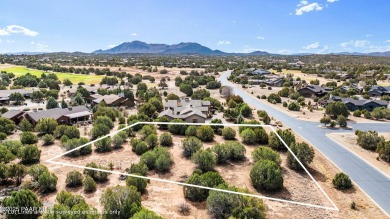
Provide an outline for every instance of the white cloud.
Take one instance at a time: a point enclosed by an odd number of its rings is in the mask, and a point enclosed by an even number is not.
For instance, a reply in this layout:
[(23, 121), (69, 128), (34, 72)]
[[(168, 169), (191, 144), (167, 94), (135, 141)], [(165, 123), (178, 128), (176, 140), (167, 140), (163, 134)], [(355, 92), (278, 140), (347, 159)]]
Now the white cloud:
[(35, 52), (50, 52), (49, 47), (48, 45), (43, 42), (41, 43), (32, 41), (30, 44), (35, 46), (36, 47)]
[(231, 43), (231, 42), (226, 40), (222, 40), (218, 42), (217, 45), (230, 45)]
[(390, 43), (390, 40), (386, 40), (383, 42), (387, 43)]
[(308, 1), (305, 0), (301, 0), (299, 4), (297, 5), (298, 7), (303, 6), (308, 4)]
[(258, 38), (256, 39), (264, 40), (266, 38), (259, 36), (255, 38)]
[(110, 44), (112, 45), (107, 45), (107, 49), (108, 47), (109, 49), (117, 46), (116, 44)]
[(340, 44), (341, 47), (346, 48), (350, 47), (361, 48), (365, 48), (370, 46), (371, 44), (371, 42), (366, 40), (353, 40), (345, 42), (344, 42)]
[(25, 35), (28, 36), (34, 36), (38, 35), (38, 32), (30, 30), (30, 29), (17, 25), (9, 25), (2, 29), (0, 29), (0, 36), (10, 35), (12, 34), (16, 34), (20, 33)]
[(14, 43), (16, 41), (12, 40), (6, 40), (6, 43)]
[(315, 2), (315, 3), (308, 4), (301, 7), (299, 6), (297, 6), (301, 8), (296, 9), (296, 11), (295, 15), (301, 16), (304, 12), (305, 13), (313, 11), (320, 11), (324, 8), (322, 6)]
[(1, 38), (0, 40), (0, 44), (2, 42)]
[(340, 0), (328, 0), (326, 1), (331, 3), (339, 1)]
[(373, 34), (366, 34), (367, 39), (369, 37), (373, 37)]
[(133, 33), (130, 35), (134, 36), (137, 36), (137, 33)]
[(303, 47), (303, 49), (309, 50), (312, 49), (316, 49), (320, 47), (320, 42), (316, 42), (314, 43), (313, 43)]

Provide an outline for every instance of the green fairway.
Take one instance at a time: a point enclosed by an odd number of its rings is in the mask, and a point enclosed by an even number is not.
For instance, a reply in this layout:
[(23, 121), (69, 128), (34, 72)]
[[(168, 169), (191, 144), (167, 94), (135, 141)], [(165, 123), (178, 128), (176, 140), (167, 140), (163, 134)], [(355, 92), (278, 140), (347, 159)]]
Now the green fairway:
[(101, 79), (105, 77), (104, 75), (88, 75), (69, 73), (49, 72), (45, 72), (40, 70), (30, 69), (27, 68), (22, 66), (17, 66), (19, 67), (14, 67), (3, 69), (2, 70), (10, 73), (10, 72), (14, 73), (16, 78), (17, 77), (29, 73), (38, 77), (40, 77), (42, 73), (47, 73), (45, 74), (51, 73), (55, 73), (60, 81), (63, 81), (64, 79), (68, 79), (74, 83), (72, 84), (76, 84), (80, 82), (83, 82), (87, 84), (99, 84), (101, 80)]

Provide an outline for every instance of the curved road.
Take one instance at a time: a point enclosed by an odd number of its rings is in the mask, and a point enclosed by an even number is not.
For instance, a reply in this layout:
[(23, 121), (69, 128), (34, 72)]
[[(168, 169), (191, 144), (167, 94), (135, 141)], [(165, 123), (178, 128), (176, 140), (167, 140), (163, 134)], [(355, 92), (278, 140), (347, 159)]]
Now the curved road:
[(386, 176), (381, 172), (374, 168), (366, 162), (342, 146), (336, 143), (326, 136), (327, 133), (336, 132), (351, 132), (355, 129), (366, 130), (375, 130), (379, 132), (390, 132), (390, 124), (386, 123), (372, 123), (348, 124), (354, 129), (350, 130), (334, 130), (317, 128), (321, 124), (318, 122), (310, 122), (296, 119), (280, 111), (261, 102), (255, 97), (243, 90), (234, 86), (227, 79), (231, 71), (228, 71), (223, 73), (219, 79), (223, 85), (233, 87), (235, 94), (241, 96), (245, 102), (249, 103), (258, 109), (265, 110), (272, 116), (293, 130), (313, 145), (354, 181), (367, 195), (373, 199), (380, 208), (388, 215), (390, 215), (390, 178)]

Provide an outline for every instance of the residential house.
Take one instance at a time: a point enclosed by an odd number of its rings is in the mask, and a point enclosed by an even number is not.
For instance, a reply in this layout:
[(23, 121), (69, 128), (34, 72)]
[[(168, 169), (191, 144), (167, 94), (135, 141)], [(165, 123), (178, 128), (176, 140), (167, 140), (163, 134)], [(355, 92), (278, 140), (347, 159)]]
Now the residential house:
[(332, 88), (327, 87), (323, 87), (316, 85), (308, 85), (304, 87), (301, 87), (303, 88), (297, 90), (299, 94), (305, 97), (320, 97), (324, 96), (333, 90)]
[(362, 86), (359, 84), (353, 83), (355, 84), (352, 84), (348, 86), (341, 86), (340, 89), (343, 93), (346, 93), (351, 90), (356, 90), (359, 95), (363, 90), (364, 86)]
[(9, 100), (10, 100), (9, 96), (13, 93), (18, 93), (22, 94), (25, 98), (30, 98), (32, 94), (35, 89), (12, 89), (10, 90), (1, 90), (0, 95), (0, 104), (9, 104)]
[(15, 122), (15, 124), (19, 124), (24, 117), (23, 117), (25, 113), (23, 111), (17, 110), (10, 110), (1, 115), (1, 117), (9, 119)]
[(376, 86), (372, 86), (370, 90), (368, 92), (369, 95), (372, 96), (377, 96), (390, 95), (390, 86), (384, 87), (386, 86), (378, 86), (374, 85)]
[(62, 108), (57, 108), (41, 111), (33, 112), (29, 112), (25, 114), (25, 118), (34, 126), (36, 125), (39, 120), (39, 119), (46, 118), (52, 118), (56, 120), (60, 124), (69, 124), (67, 125), (74, 124), (80, 122), (90, 121), (91, 117), (92, 114), (90, 110), (84, 106), (74, 106), (76, 107)]
[(324, 107), (325, 107), (331, 102), (342, 102), (347, 106), (350, 111), (361, 110), (366, 110), (371, 111), (378, 107), (383, 107), (387, 108), (388, 106), (388, 102), (383, 100), (373, 100), (361, 99), (357, 100), (352, 98), (342, 98), (338, 96), (333, 96), (331, 95), (329, 99), (325, 101), (321, 101), (320, 104)]
[(119, 95), (112, 94), (108, 95), (104, 95), (94, 94), (95, 95), (91, 95), (92, 100), (91, 105), (94, 106), (100, 103), (100, 102), (104, 102), (107, 106), (114, 107), (118, 107), (122, 106), (129, 107), (134, 107), (135, 105), (134, 101)]
[(191, 100), (188, 98), (182, 98), (178, 100), (170, 100), (164, 105), (165, 110), (159, 114), (159, 117), (166, 116), (169, 120), (176, 119), (181, 119), (189, 123), (205, 123), (206, 119), (211, 116), (210, 109), (211, 104), (210, 101), (196, 100)]

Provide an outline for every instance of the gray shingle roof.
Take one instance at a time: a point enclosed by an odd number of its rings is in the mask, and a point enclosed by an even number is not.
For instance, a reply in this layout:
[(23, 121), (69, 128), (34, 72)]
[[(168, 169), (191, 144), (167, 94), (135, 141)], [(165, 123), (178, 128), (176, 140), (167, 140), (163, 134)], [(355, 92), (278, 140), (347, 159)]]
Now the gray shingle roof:
[(60, 108), (56, 108), (43, 111), (31, 112), (27, 113), (27, 115), (31, 117), (33, 120), (37, 121), (42, 118), (52, 118), (57, 120), (58, 119), (63, 116), (69, 115), (82, 112), (90, 112), (90, 110), (84, 106), (75, 106), (77, 107), (69, 108), (63, 108), (65, 109)]
[(0, 116), (2, 116), (4, 118), (10, 119), (16, 116), (20, 115), (24, 113), (23, 111), (15, 110), (10, 110)]

